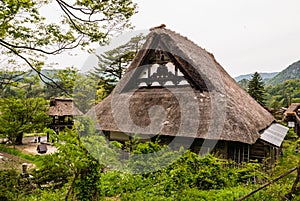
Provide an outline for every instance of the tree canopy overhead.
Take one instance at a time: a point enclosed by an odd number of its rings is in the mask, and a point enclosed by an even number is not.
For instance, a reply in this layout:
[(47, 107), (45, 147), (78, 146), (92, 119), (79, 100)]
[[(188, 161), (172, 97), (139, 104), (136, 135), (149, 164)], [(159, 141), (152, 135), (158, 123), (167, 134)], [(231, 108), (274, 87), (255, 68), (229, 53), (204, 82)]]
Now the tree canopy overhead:
[[(136, 12), (136, 5), (130, 0), (70, 0), (66, 1), (62, 0), (2, 0), (0, 4), (0, 50), (2, 55), (1, 62), (5, 60), (9, 63), (16, 60), (13, 60), (4, 58), (3, 55), (7, 55), (9, 59), (13, 55), (17, 60), (30, 67), (37, 72), (42, 80), (48, 79), (46, 76), (41, 74), (40, 70), (43, 65), (47, 55), (54, 55), (59, 54), (66, 50), (70, 50), (79, 47), (85, 47), (94, 42), (102, 44), (107, 42), (110, 35), (116, 32), (121, 31), (131, 26), (129, 20), (132, 15)], [(54, 15), (61, 16), (59, 21), (55, 22), (49, 22), (50, 20), (40, 12), (41, 8), (51, 4), (56, 4), (59, 8), (60, 13)]]

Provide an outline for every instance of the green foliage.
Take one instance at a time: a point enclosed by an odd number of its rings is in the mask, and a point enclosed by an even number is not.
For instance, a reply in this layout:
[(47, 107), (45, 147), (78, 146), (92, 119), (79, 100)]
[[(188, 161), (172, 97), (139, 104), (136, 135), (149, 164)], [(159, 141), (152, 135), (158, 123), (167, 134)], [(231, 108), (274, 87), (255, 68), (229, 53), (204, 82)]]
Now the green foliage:
[(186, 186), (199, 188), (200, 189), (214, 189), (221, 188), (226, 186), (226, 182), (225, 178), (226, 178), (224, 169), (221, 162), (214, 157), (210, 155), (205, 156), (203, 158), (196, 154), (189, 151), (185, 151), (187, 152), (181, 157), (173, 164), (168, 168), (169, 170), (170, 177), (174, 179), (176, 183), (183, 185), (185, 184)]
[(269, 80), (268, 80), (266, 84), (270, 86), (275, 86), (282, 83), (287, 81), (290, 80), (299, 80), (300, 76), (300, 61), (297, 61), (289, 66), (281, 72), (276, 75), (276, 76)]
[(61, 159), (59, 155), (56, 153), (50, 155), (46, 155), (40, 158), (40, 160), (39, 164), (41, 164), (38, 168), (31, 172), (35, 178), (35, 182), (41, 189), (41, 186), (47, 186), (51, 188), (52, 189), (57, 189), (63, 187), (70, 180), (68, 180), (72, 173), (68, 170), (67, 166), (62, 165)]
[(0, 151), (16, 156), (17, 156), (23, 159), (31, 162), (38, 166), (39, 166), (40, 158), (38, 155), (34, 155), (23, 153), (24, 152), (17, 150), (19, 149), (11, 148), (10, 148), (4, 145), (0, 145)]
[(15, 171), (11, 170), (5, 171), (1, 170), (0, 173), (0, 200), (7, 201), (13, 200), (17, 200), (18, 195), (19, 193), (19, 189), (16, 189), (15, 186), (18, 185), (19, 178), (19, 174)]
[(274, 86), (267, 86), (265, 91), (269, 94), (267, 98), (268, 100), (268, 106), (272, 108), (288, 107), (292, 102), (296, 102), (299, 100), (300, 96), (300, 81), (299, 79), (295, 79), (293, 80), (289, 80)]
[(90, 108), (92, 108), (96, 103), (97, 93), (96, 95), (97, 84), (97, 80), (95, 79), (93, 79), (89, 76), (85, 74), (78, 74), (75, 84), (74, 89), (72, 96), (74, 100), (74, 102), (77, 108), (84, 113), (88, 112)]
[[(158, 171), (143, 175), (137, 174), (131, 174), (113, 171), (110, 171), (104, 174), (101, 179), (102, 191), (103, 194), (108, 197), (119, 197), (123, 200), (209, 200), (234, 200), (251, 191), (250, 188), (252, 184), (249, 180), (250, 179), (261, 177), (265, 177), (264, 173), (260, 173), (261, 167), (259, 164), (243, 164), (243, 167), (239, 168), (231, 168), (227, 166), (227, 164), (210, 155), (203, 157), (189, 151), (186, 151), (179, 159), (167, 168)], [(157, 161), (155, 165), (159, 165)]]
[(94, 124), (95, 124), (91, 118), (92, 117), (86, 116), (78, 116), (77, 118), (76, 116), (75, 127), (79, 133), (80, 136), (92, 136), (96, 134), (96, 130)]
[(46, 91), (45, 97), (46, 99), (50, 99), (52, 97), (70, 97), (73, 93), (76, 81), (80, 76), (78, 70), (73, 67), (68, 67), (70, 68), (61, 69), (57, 71), (54, 72), (53, 75), (51, 75), (52, 80), (55, 80), (56, 84), (60, 86), (59, 87), (51, 85), (51, 83), (49, 83), (45, 86), (46, 88), (45, 93)]
[(179, 156), (184, 152), (182, 151), (172, 151), (169, 147), (165, 146), (161, 146), (156, 142), (157, 143), (151, 142), (147, 142), (143, 143), (139, 143), (135, 145), (134, 149), (131, 150), (131, 154), (128, 161), (128, 165), (127, 167), (130, 172), (140, 174), (147, 175), (152, 172), (158, 171), (162, 169), (167, 167), (176, 160), (178, 156)]
[(34, 191), (34, 193), (27, 196), (26, 197), (26, 201), (38, 201), (36, 200), (43, 201), (65, 201), (64, 195), (66, 191), (66, 188), (62, 187), (64, 188), (54, 189), (38, 189)]
[(46, 113), (48, 106), (47, 102), (42, 98), (28, 98), (24, 99), (16, 98), (4, 98), (0, 100), (0, 112), (1, 110), (0, 119), (0, 133), (4, 134), (4, 135), (14, 143), (22, 143), (23, 132), (41, 132), (49, 121), (49, 117)]
[(32, 98), (43, 97), (44, 93), (43, 88), (37, 75), (33, 73), (31, 72), (33, 71), (19, 71), (16, 70), (12, 71), (7, 71), (9, 72), (4, 71), (0, 73), (0, 85), (1, 97), (4, 98), (9, 98), (13, 97), (18, 98)]
[[(38, 1), (24, 0), (20, 1), (8, 0), (3, 0), (0, 4), (0, 45), (3, 49), (3, 54), (7, 54), (8, 57), (15, 56), (20, 59), (27, 65), (39, 72), (44, 63), (46, 55), (55, 55), (67, 50), (73, 49), (79, 46), (84, 48), (91, 43), (98, 42), (101, 44), (106, 43), (110, 35), (117, 31), (122, 31), (130, 26), (129, 19), (136, 11), (136, 5), (130, 0), (121, 0), (95, 1), (79, 0), (71, 2), (67, 1)], [(60, 16), (58, 20), (53, 21), (46, 18), (41, 12), (47, 11), (49, 4), (55, 4), (61, 10), (56, 10), (56, 16)]]
[(231, 174), (232, 183), (242, 184), (257, 183), (264, 183), (268, 178), (267, 174), (264, 172), (263, 171), (263, 164), (253, 162), (251, 163), (243, 163), (241, 164), (242, 168), (239, 167), (237, 168), (230, 169), (226, 170), (230, 172), (227, 173)]
[(30, 193), (33, 189), (30, 179), (26, 178), (22, 178), (20, 174), (14, 170), (0, 170), (0, 200), (3, 201), (21, 201), (26, 200), (25, 195)]
[(299, 137), (294, 130), (294, 128), (290, 128), (288, 131), (286, 136), (285, 139), (290, 139), (295, 140), (293, 139), (298, 139)]
[[(43, 166), (34, 172), (35, 182), (45, 189), (39, 188), (31, 193), (24, 196), (24, 200), (35, 200), (39, 198), (42, 200), (70, 200), (72, 196), (74, 200), (193, 200), (235, 200), (250, 192), (271, 179), (269, 176), (262, 172), (262, 165), (257, 163), (246, 163), (238, 165), (230, 161), (222, 161), (211, 155), (207, 155), (202, 157), (189, 151), (170, 151), (168, 156), (171, 157), (175, 156), (179, 159), (166, 168), (162, 169), (146, 174), (131, 174), (125, 168), (121, 171), (112, 170), (102, 171), (105, 166), (105, 160), (109, 160), (114, 149), (107, 151), (110, 149), (107, 143), (101, 136), (93, 135), (86, 135), (82, 140), (78, 138), (78, 133), (73, 130), (68, 130), (59, 136), (61, 143), (56, 144), (59, 148), (60, 152), (54, 154), (42, 156)], [(246, 200), (252, 201), (259, 200), (282, 200), (283, 196), (289, 192), (294, 181), (295, 175), (291, 174), (266, 188), (256, 193)], [(272, 172), (273, 176), (275, 177), (285, 172), (296, 165), (300, 158), (300, 155), (294, 151), (300, 143), (292, 141), (286, 141), (284, 144), (285, 151), (283, 156), (275, 168)], [(148, 142), (144, 143), (137, 143), (131, 151), (132, 156), (160, 152), (164, 148), (153, 142)], [(159, 160), (144, 161), (149, 166), (151, 161), (153, 168), (157, 168), (166, 159), (162, 158)], [(31, 192), (26, 190), (18, 192), (13, 191), (7, 196), (18, 196), (26, 192)], [(91, 154), (96, 157), (96, 160), (86, 151), (92, 148), (98, 150)], [(9, 182), (5, 181), (1, 186), (10, 186)], [(91, 145), (86, 150), (86, 142)], [(119, 147), (120, 143), (112, 143)], [(295, 196), (295, 201), (299, 198)], [(97, 161), (99, 160), (101, 165)]]
[(58, 156), (60, 161), (59, 167), (67, 169), (71, 177), (69, 177), (68, 190), (66, 194), (66, 200), (74, 196), (79, 200), (99, 200), (100, 194), (100, 179), (101, 175), (100, 172), (105, 168), (107, 164), (117, 164), (117, 155), (112, 148), (110, 149), (104, 138), (98, 135), (87, 135), (80, 137), (79, 136), (77, 131), (72, 129), (66, 129), (66, 131), (59, 134), (58, 138), (59, 142), (55, 144), (59, 151)]
[(247, 93), (248, 91), (249, 95), (253, 97), (257, 102), (263, 106), (265, 106), (265, 93), (264, 84), (260, 75), (256, 72), (255, 72), (248, 84)]
[(100, 101), (109, 95), (123, 75), (128, 66), (131, 62), (137, 53), (140, 48), (141, 48), (142, 42), (145, 38), (142, 34), (139, 35), (132, 38), (126, 43), (114, 49), (108, 51), (98, 56), (98, 67), (94, 67), (96, 68), (90, 74), (94, 80), (98, 80), (97, 95), (97, 100)]

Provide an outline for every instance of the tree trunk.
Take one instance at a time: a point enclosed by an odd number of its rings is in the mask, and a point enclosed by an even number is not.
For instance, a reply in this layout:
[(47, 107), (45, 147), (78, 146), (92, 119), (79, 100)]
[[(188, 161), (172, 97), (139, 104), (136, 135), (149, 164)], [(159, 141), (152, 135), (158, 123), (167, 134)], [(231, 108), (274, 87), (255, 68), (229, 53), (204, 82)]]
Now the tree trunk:
[(73, 190), (75, 182), (79, 175), (79, 173), (75, 173), (74, 177), (69, 187), (68, 188), (67, 192), (65, 196), (65, 201), (68, 201), (70, 195)]
[(16, 145), (21, 145), (22, 144), (23, 134), (24, 133), (21, 133), (17, 135), (15, 142)]

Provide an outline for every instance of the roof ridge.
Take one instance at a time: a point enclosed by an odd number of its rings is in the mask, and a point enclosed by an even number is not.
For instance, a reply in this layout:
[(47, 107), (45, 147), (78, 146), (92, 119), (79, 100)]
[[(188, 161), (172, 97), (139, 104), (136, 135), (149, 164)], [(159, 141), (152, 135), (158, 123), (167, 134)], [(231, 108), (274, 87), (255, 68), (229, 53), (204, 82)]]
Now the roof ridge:
[(161, 25), (156, 27), (150, 28), (150, 34), (151, 32), (162, 31), (166, 31), (176, 35), (177, 36), (182, 38), (201, 49), (204, 50), (210, 54), (213, 55), (212, 53), (208, 51), (204, 48), (203, 48), (198, 44), (194, 42), (186, 36), (183, 35), (177, 32), (170, 29), (166, 28), (166, 25), (165, 24), (161, 24)]

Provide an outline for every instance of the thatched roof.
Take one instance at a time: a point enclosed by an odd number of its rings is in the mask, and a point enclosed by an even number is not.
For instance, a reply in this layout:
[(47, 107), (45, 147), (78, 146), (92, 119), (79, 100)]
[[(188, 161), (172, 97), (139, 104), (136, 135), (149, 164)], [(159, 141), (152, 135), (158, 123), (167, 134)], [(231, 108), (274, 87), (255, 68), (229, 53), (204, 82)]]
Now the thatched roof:
[(69, 98), (51, 98), (50, 101), (50, 107), (48, 113), (49, 116), (79, 116), (84, 114), (74, 105), (73, 99)]
[(300, 103), (292, 103), (285, 112), (284, 115), (285, 119), (288, 120), (286, 119), (290, 116), (294, 116), (294, 117), (298, 123), (299, 121), (300, 123), (299, 111), (298, 111), (300, 108)]
[(284, 115), (291, 114), (295, 114), (293, 113), (297, 112), (297, 109), (300, 108), (300, 103), (292, 103), (285, 112)]
[[(95, 107), (98, 122), (102, 130), (144, 134), (157, 134), (173, 136), (181, 136), (232, 141), (237, 141), (250, 144), (254, 144), (260, 136), (262, 131), (268, 127), (274, 120), (273, 116), (244, 91), (227, 73), (214, 58), (215, 57), (186, 38), (174, 32), (164, 28), (159, 28), (151, 30), (142, 49), (137, 55), (115, 89), (112, 94)], [(181, 70), (190, 86), (176, 87), (154, 87), (134, 88), (135, 80), (139, 78), (139, 74), (143, 66), (147, 65), (157, 49), (167, 53), (166, 54), (172, 61)]]

